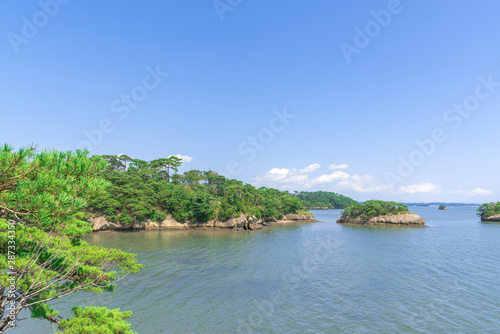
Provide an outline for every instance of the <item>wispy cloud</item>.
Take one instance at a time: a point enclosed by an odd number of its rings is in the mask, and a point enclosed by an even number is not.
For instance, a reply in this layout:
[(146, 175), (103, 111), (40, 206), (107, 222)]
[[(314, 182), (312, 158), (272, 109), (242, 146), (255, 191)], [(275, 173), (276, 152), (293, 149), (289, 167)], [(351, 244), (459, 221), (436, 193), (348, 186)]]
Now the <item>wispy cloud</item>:
[(383, 183), (376, 183), (372, 175), (366, 174), (364, 175), (353, 175), (349, 178), (345, 180), (338, 183), (338, 187), (341, 189), (350, 190), (357, 192), (363, 193), (386, 192), (390, 192), (392, 188), (388, 185)]
[(451, 191), (448, 193), (453, 194), (463, 195), (472, 196), (477, 196), (492, 195), (493, 193), (492, 191), (480, 188), (474, 188), (473, 190), (469, 191), (461, 190)]
[(333, 170), (340, 169), (345, 169), (349, 168), (349, 165), (345, 164), (341, 164), (337, 165), (336, 164), (332, 164), (328, 167)]
[(345, 172), (337, 171), (330, 174), (324, 174), (312, 180), (311, 179), (311, 184), (320, 184), (331, 183), (335, 181), (341, 180), (345, 180), (349, 178), (349, 174)]
[[(331, 185), (330, 188), (335, 187), (340, 189), (351, 190), (359, 192), (386, 192), (390, 191), (390, 186), (383, 184), (375, 184), (371, 175), (351, 175), (344, 171), (337, 170), (331, 173), (327, 173), (316, 176), (310, 175), (322, 167), (320, 164), (315, 163), (301, 169), (295, 168), (273, 168), (263, 175), (258, 176), (254, 179), (257, 183), (275, 187), (279, 187), (299, 189), (308, 188), (321, 185)], [(344, 164), (340, 165), (330, 165), (329, 169), (344, 169), (349, 167)]]
[(442, 190), (441, 189), (440, 187), (434, 184), (427, 182), (424, 183), (416, 184), (405, 186), (401, 186), (399, 190), (400, 193), (414, 194), (416, 193), (429, 194), (433, 194), (438, 193)]
[(305, 168), (301, 170), (301, 173), (306, 174), (313, 172), (318, 169), (321, 168), (321, 165), (317, 163), (314, 163)]
[[(321, 173), (321, 165), (317, 163), (313, 163), (303, 168), (273, 168), (264, 174), (253, 178), (256, 183), (267, 186), (295, 190), (300, 190), (309, 188), (320, 189), (326, 189), (338, 191), (345, 191), (363, 194), (374, 193), (389, 195), (431, 195), (442, 194), (443, 190), (440, 186), (430, 182), (426, 182), (400, 186), (401, 187), (397, 188), (385, 182), (384, 178), (377, 178), (370, 174), (351, 174), (343, 170), (338, 170), (350, 167), (344, 163), (339, 165), (333, 164), (327, 167), (334, 172), (328, 173)], [(493, 193), (489, 190), (478, 188), (468, 191), (459, 190), (447, 193), (454, 194), (479, 196), (490, 195)]]
[(305, 187), (309, 187), (315, 182), (315, 179), (310, 179), (309, 175), (321, 167), (320, 164), (315, 163), (301, 169), (293, 168), (294, 169), (283, 168), (274, 168), (270, 170), (265, 174), (261, 176), (258, 176), (254, 179), (259, 183), (264, 184), (268, 184), (272, 186), (280, 186), (290, 187), (294, 186), (300, 188)]

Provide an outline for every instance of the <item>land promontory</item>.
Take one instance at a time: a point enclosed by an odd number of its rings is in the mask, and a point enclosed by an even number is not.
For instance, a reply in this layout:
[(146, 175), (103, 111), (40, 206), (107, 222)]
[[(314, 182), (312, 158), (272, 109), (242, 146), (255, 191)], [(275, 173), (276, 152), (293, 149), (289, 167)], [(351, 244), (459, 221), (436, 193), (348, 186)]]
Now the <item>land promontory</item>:
[(371, 200), (361, 204), (351, 205), (344, 210), (341, 217), (337, 221), (337, 223), (344, 224), (386, 226), (415, 226), (413, 227), (425, 226), (426, 220), (414, 213), (409, 212), (408, 207), (400, 203), (375, 200)]
[(488, 222), (500, 222), (500, 202), (492, 202), (490, 203), (486, 203), (480, 206), (477, 211), (481, 219), (481, 221)]

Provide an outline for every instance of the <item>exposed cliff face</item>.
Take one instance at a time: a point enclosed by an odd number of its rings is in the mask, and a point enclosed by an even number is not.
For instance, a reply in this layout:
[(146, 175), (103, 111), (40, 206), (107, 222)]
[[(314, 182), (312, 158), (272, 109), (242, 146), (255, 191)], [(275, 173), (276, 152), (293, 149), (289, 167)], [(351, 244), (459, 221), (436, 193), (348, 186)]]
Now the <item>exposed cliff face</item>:
[(481, 217), (481, 221), (492, 222), (500, 222), (500, 214), (496, 214), (492, 215), (488, 217)]
[(252, 216), (242, 215), (240, 217), (232, 218), (226, 221), (212, 220), (204, 222), (185, 221), (181, 222), (169, 217), (160, 222), (147, 221), (134, 223), (126, 226), (120, 223), (114, 223), (109, 221), (104, 217), (89, 218), (89, 222), (93, 223), (93, 232), (109, 230), (119, 231), (134, 230), (179, 230), (197, 228), (220, 228), (250, 230), (255, 230), (262, 229), (268, 223), (281, 223), (304, 222), (317, 222), (312, 215), (297, 215), (291, 214), (283, 216), (282, 220), (272, 221), (265, 221)]
[(348, 216), (346, 217), (342, 217), (336, 221), (338, 223), (345, 224), (368, 225), (395, 226), (425, 226), (425, 219), (416, 214), (412, 213), (401, 213), (396, 215), (388, 215), (380, 216), (369, 218), (363, 218), (357, 217), (353, 218)]
[(327, 207), (308, 207), (305, 209), (312, 210), (328, 210), (333, 208)]
[(283, 216), (281, 220), (275, 221), (278, 223), (285, 223), (304, 222), (317, 222), (317, 221), (311, 213), (311, 215), (299, 214), (288, 214), (284, 216)]

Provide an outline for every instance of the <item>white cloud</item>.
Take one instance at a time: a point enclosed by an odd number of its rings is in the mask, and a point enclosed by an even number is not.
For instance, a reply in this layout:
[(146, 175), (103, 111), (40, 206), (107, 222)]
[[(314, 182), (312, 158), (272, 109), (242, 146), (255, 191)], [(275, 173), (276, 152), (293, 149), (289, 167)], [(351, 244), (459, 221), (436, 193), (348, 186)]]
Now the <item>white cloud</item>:
[[(337, 171), (327, 174), (323, 174), (317, 177), (311, 177), (311, 173), (322, 167), (316, 163), (302, 169), (292, 168), (294, 169), (282, 168), (273, 168), (263, 175), (255, 177), (254, 180), (258, 183), (273, 187), (282, 187), (292, 189), (309, 188), (314, 186), (331, 184), (340, 189), (352, 190), (358, 192), (366, 193), (387, 192), (392, 191), (392, 186), (382, 183), (375, 183), (371, 175), (351, 175), (344, 171)], [(334, 165), (338, 168), (347, 168), (347, 165)]]
[(320, 176), (316, 178), (311, 181), (312, 184), (319, 184), (330, 183), (339, 180), (345, 180), (349, 178), (349, 174), (345, 172), (336, 171), (336, 172), (329, 174), (325, 174)]
[(484, 189), (478, 188), (474, 188), (472, 192), (475, 194), (480, 195), (491, 195), (492, 193), (492, 191)]
[(182, 159), (183, 162), (187, 163), (192, 161), (193, 159), (193, 157), (186, 155), (176, 154), (178, 155), (172, 155), (168, 157), (174, 156), (178, 158)]
[(342, 189), (346, 189), (364, 193), (381, 192), (387, 192), (391, 190), (391, 186), (386, 184), (374, 184), (373, 177), (367, 174), (365, 175), (354, 175), (347, 179), (338, 183), (338, 186)]
[(332, 164), (328, 167), (333, 170), (340, 169), (345, 169), (349, 168), (349, 165), (345, 164), (341, 164), (337, 165), (336, 164)]
[(477, 196), (490, 195), (494, 193), (492, 191), (480, 188), (475, 188), (471, 191), (459, 190), (454, 191), (450, 191), (451, 194), (465, 195), (468, 196)]
[(321, 166), (320, 164), (314, 163), (303, 169), (299, 172), (306, 174), (310, 173), (320, 168)]
[(303, 169), (273, 168), (263, 175), (255, 178), (256, 182), (262, 183), (269, 184), (273, 186), (282, 185), (286, 185), (307, 186), (307, 180), (309, 172), (318, 168), (313, 164)]
[(440, 187), (428, 182), (425, 183), (415, 184), (407, 186), (401, 186), (399, 190), (400, 193), (406, 193), (410, 194), (421, 193), (436, 193), (440, 191)]
[(255, 178), (258, 183), (270, 184), (272, 186), (277, 186), (279, 185), (287, 187), (310, 187), (313, 185), (331, 183), (340, 180), (344, 180), (350, 177), (348, 173), (338, 171), (330, 174), (325, 174), (315, 178), (310, 178), (310, 174), (319, 169), (322, 165), (315, 163), (301, 169), (273, 168), (263, 175)]
[(289, 174), (290, 170), (285, 168), (282, 169), (274, 168), (267, 173), (265, 177), (270, 181), (277, 182), (279, 182), (285, 179), (288, 174)]

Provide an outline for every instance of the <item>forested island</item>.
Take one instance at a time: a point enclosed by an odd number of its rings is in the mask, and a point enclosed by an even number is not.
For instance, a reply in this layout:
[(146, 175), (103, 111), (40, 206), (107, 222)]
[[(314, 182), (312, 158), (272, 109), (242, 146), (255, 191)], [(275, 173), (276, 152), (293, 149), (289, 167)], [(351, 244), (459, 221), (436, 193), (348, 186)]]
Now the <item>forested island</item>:
[(298, 197), (302, 204), (306, 209), (343, 209), (358, 202), (349, 197), (334, 192), (320, 191), (310, 192), (304, 191), (299, 192), (295, 192), (294, 195)]
[(132, 158), (126, 155), (106, 155), (99, 157), (109, 163), (98, 175), (110, 184), (102, 198), (90, 201), (86, 211), (88, 217), (94, 224), (94, 230), (107, 229), (179, 228), (196, 227), (218, 227), (252, 229), (260, 227), (264, 222), (291, 221), (313, 221), (312, 215), (304, 210), (299, 198), (287, 192), (265, 187), (257, 188), (241, 181), (227, 178), (212, 171), (191, 170), (179, 175), (177, 172), (183, 161), (175, 156), (147, 161)]
[(500, 222), (500, 202), (489, 202), (491, 203), (486, 203), (480, 206), (477, 211), (478, 215), (481, 219), (481, 221), (485, 221)]
[(407, 206), (401, 203), (376, 200), (370, 200), (360, 204), (355, 204), (348, 207), (342, 212), (342, 216), (337, 221), (337, 223), (344, 224), (367, 225), (406, 226), (425, 226), (425, 220), (417, 214), (409, 212), (409, 210)]
[(439, 205), (438, 210), (448, 210), (448, 208), (444, 205)]

